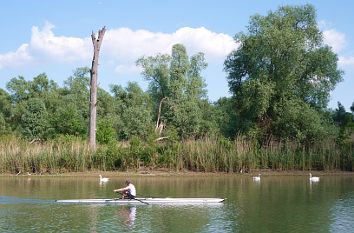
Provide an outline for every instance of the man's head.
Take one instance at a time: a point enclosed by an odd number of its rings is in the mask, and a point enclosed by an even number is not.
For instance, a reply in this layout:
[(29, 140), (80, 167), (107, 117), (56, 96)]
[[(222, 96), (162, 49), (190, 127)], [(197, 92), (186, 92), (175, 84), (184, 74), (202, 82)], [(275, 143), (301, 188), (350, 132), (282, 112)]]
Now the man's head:
[(131, 182), (128, 180), (125, 181), (126, 185), (129, 185)]

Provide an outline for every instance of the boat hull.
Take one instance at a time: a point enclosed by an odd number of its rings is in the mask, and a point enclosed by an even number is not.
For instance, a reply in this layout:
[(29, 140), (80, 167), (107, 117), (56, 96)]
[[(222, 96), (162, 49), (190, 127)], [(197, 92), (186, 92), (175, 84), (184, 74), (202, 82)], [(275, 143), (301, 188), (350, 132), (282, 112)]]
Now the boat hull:
[(218, 198), (137, 198), (135, 199), (80, 199), (56, 200), (57, 203), (70, 203), (93, 204), (183, 204), (187, 205), (192, 204), (210, 204), (221, 203), (226, 199)]

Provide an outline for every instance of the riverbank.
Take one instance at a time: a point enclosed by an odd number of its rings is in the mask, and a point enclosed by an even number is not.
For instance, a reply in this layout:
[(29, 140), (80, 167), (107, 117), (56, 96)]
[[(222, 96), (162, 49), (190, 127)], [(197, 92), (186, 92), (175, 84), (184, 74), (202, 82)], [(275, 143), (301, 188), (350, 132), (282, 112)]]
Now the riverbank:
[(16, 174), (6, 173), (0, 174), (0, 176), (22, 176), (35, 177), (40, 176), (53, 177), (57, 176), (64, 177), (98, 177), (100, 174), (105, 177), (147, 177), (152, 176), (167, 177), (169, 176), (174, 177), (178, 176), (183, 177), (206, 176), (208, 177), (215, 176), (252, 176), (260, 174), (263, 176), (308, 176), (310, 172), (314, 175), (325, 176), (332, 176), (343, 175), (354, 176), (354, 172), (343, 171), (277, 171), (267, 169), (255, 170), (250, 172), (242, 173), (209, 172), (180, 171), (178, 172), (165, 170), (156, 170), (124, 171), (126, 172), (118, 171), (97, 171), (75, 172), (55, 173), (51, 174), (47, 173), (38, 174), (24, 173)]
[(265, 147), (261, 147), (255, 142), (242, 139), (238, 139), (231, 141), (224, 139), (207, 139), (191, 140), (182, 142), (152, 143), (136, 142), (124, 147), (118, 143), (106, 145), (99, 145), (96, 150), (92, 150), (84, 141), (55, 141), (32, 144), (24, 140), (16, 139), (0, 142), (0, 173), (19, 174), (27, 173), (42, 174), (58, 174), (101, 171), (130, 171), (149, 174), (158, 171), (166, 174), (183, 172), (219, 173), (224, 174), (251, 173), (264, 170), (271, 171), (354, 171), (354, 145), (350, 144), (339, 146), (332, 142), (313, 143), (311, 147), (293, 142), (275, 143)]

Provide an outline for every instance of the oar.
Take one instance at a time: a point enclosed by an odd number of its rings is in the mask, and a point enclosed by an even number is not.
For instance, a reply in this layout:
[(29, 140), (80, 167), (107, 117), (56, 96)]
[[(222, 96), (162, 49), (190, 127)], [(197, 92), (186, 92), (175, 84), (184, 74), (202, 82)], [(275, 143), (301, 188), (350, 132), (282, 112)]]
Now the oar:
[(149, 205), (150, 204), (139, 199), (133, 198), (133, 199), (138, 201), (144, 204), (145, 204)]
[[(144, 204), (148, 205), (150, 204), (139, 199), (136, 199), (135, 197), (131, 199), (136, 200)], [(120, 192), (115, 192), (118, 193)]]

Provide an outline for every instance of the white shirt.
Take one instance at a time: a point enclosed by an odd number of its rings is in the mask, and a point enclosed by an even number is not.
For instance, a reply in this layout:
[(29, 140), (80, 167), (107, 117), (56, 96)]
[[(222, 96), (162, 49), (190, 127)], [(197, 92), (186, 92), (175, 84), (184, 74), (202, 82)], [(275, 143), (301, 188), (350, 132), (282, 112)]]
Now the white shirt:
[(136, 196), (136, 190), (135, 186), (131, 183), (128, 185), (130, 192), (130, 194), (134, 196)]

